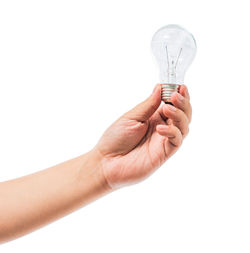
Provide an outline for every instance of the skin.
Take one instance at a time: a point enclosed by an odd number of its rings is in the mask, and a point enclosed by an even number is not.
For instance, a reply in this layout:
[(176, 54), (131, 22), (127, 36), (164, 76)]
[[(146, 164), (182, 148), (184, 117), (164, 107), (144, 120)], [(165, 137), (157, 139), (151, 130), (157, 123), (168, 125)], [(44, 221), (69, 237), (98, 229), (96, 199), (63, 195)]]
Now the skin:
[(144, 101), (120, 117), (107, 129), (95, 147), (86, 154), (44, 170), (19, 178), (0, 183), (0, 239), (1, 243), (17, 238), (66, 215), (94, 200), (108, 193), (125, 185), (139, 182), (149, 176), (177, 151), (187, 134), (192, 112), (187, 86), (181, 85), (178, 93), (173, 93), (171, 99), (173, 106), (161, 103), (161, 88), (158, 84), (151, 95)]

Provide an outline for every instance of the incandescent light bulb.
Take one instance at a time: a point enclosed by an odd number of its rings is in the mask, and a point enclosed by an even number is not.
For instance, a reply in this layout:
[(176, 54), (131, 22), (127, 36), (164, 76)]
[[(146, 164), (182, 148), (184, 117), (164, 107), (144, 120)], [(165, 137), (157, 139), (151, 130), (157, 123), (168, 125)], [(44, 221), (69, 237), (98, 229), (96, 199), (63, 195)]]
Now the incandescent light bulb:
[(193, 35), (183, 28), (177, 25), (172, 24), (163, 27), (157, 31), (154, 35), (152, 39), (151, 45), (153, 53), (155, 56), (159, 66), (160, 72), (160, 81), (162, 85), (162, 100), (166, 103), (170, 103), (172, 93), (178, 90), (178, 86), (184, 82), (185, 73), (189, 66), (192, 62), (195, 56), (196, 52), (196, 43)]

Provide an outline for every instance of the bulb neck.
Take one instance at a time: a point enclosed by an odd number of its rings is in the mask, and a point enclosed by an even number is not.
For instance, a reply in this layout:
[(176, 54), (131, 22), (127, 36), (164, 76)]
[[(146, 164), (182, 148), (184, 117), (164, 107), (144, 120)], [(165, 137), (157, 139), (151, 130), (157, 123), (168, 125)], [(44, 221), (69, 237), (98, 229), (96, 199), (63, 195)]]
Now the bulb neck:
[(168, 75), (168, 82), (172, 84), (175, 84), (176, 82), (176, 68), (174, 66), (170, 66), (169, 68)]
[(166, 103), (171, 103), (171, 97), (172, 93), (177, 92), (178, 92), (179, 88), (179, 85), (177, 84), (166, 83), (162, 83), (161, 86), (162, 90), (161, 88), (161, 95), (162, 101), (164, 101)]

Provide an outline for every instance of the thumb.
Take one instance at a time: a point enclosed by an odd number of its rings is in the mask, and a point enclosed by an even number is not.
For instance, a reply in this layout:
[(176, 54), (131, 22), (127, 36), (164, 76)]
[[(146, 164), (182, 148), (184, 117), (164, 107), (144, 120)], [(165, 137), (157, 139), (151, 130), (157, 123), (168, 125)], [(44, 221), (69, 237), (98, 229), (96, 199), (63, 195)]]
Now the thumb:
[(145, 100), (126, 113), (125, 114), (124, 116), (130, 119), (136, 120), (139, 121), (145, 121), (149, 119), (158, 108), (161, 103), (161, 85), (159, 84), (157, 84), (154, 89), (153, 93)]

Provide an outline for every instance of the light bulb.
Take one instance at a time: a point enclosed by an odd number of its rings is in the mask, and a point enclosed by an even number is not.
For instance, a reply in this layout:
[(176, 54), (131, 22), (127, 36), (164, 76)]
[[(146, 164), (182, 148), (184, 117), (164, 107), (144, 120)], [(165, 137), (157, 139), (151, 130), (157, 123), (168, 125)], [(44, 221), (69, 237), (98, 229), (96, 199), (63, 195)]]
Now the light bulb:
[(196, 52), (196, 43), (193, 35), (183, 28), (177, 25), (168, 25), (161, 28), (155, 33), (152, 39), (151, 45), (153, 53), (155, 56), (159, 66), (160, 72), (160, 81), (162, 85), (162, 100), (166, 103), (171, 103), (171, 94), (178, 90), (179, 85), (184, 83), (184, 79), (185, 73), (189, 66), (192, 62), (195, 56)]

